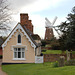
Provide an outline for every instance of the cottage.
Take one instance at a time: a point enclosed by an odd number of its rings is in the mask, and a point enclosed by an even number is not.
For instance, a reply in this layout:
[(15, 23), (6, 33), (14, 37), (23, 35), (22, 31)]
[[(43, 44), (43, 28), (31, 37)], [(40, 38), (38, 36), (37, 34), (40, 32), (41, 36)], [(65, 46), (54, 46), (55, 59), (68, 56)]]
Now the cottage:
[(36, 34), (33, 33), (33, 26), (31, 22), (31, 20), (29, 20), (29, 18), (28, 14), (21, 13), (20, 16), (20, 23), (18, 23), (9, 35), (8, 37), (2, 45), (3, 51), (3, 58), (2, 62), (3, 64), (8, 63), (35, 63), (35, 56), (40, 56), (41, 52), (41, 41), (40, 37)]

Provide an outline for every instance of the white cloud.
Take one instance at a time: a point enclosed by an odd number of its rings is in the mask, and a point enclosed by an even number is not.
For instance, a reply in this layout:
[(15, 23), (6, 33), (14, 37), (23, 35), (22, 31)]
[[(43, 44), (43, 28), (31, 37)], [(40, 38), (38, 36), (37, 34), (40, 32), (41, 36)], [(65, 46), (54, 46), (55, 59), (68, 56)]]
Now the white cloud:
[(50, 2), (49, 4), (48, 0), (37, 0), (37, 1), (23, 8), (22, 9), (23, 12), (34, 12), (41, 11), (47, 8), (48, 7), (49, 7)]
[(65, 1), (63, 0), (13, 0), (15, 1), (11, 0), (8, 0), (9, 3), (12, 10), (12, 11), (19, 12), (29, 12), (27, 13), (31, 12), (29, 13), (34, 12), (41, 11), (46, 9), (58, 6), (60, 2)]
[(60, 2), (64, 1), (62, 0), (39, 0), (35, 1), (35, 2), (23, 7), (21, 10), (22, 12), (26, 12), (30, 13), (40, 11), (45, 10), (49, 8), (53, 9), (51, 8), (58, 6)]
[(35, 2), (37, 0), (13, 0), (15, 1), (11, 0), (8, 0), (9, 3), (12, 9), (13, 8), (15, 10), (19, 10), (23, 7), (30, 4)]

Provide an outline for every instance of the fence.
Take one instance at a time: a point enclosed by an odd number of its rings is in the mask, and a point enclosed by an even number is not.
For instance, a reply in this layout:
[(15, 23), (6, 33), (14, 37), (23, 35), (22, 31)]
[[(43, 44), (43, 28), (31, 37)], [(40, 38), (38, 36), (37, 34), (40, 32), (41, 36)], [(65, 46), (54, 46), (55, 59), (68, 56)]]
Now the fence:
[(35, 56), (35, 63), (43, 63), (43, 56)]

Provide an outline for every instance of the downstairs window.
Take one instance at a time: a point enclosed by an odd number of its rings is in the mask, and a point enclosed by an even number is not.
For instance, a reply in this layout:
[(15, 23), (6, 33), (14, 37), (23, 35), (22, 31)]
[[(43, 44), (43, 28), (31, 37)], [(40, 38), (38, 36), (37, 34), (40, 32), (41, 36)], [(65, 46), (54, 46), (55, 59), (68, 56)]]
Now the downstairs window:
[(25, 48), (14, 48), (14, 59), (25, 59)]

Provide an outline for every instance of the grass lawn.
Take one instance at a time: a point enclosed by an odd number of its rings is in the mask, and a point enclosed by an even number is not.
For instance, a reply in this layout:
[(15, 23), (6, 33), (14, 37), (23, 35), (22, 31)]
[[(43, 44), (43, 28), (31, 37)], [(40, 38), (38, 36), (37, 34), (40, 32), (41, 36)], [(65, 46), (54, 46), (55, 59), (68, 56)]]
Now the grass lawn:
[(63, 52), (60, 50), (46, 50), (46, 52), (41, 52), (44, 54), (61, 54)]
[[(44, 54), (62, 54), (62, 50), (46, 50), (46, 52), (41, 52)], [(72, 51), (72, 54), (75, 54), (75, 51)], [(64, 53), (66, 54), (66, 50)]]
[(3, 65), (2, 68), (3, 72), (4, 71), (9, 75), (75, 75), (75, 66), (70, 66), (60, 67), (54, 68), (52, 65), (52, 63), (45, 63), (43, 64), (22, 64), (8, 65)]
[(73, 54), (75, 54), (75, 51), (72, 51)]

